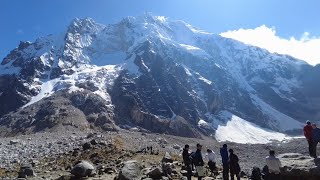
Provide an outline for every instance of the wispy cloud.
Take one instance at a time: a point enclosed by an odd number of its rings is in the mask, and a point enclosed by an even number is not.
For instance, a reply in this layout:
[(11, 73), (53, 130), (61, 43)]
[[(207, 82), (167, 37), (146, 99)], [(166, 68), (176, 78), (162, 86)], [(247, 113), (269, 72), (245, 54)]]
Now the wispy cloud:
[(287, 54), (300, 59), (304, 60), (310, 64), (315, 65), (320, 63), (320, 37), (311, 36), (309, 32), (306, 32), (301, 35), (300, 39), (297, 39), (294, 37), (287, 39), (277, 36), (275, 27), (270, 28), (270, 27), (263, 25), (254, 29), (242, 29), (231, 31), (224, 32), (219, 35), (230, 38), (235, 39), (244, 43), (260, 47), (266, 49), (271, 52), (274, 52), (282, 54)]
[(24, 34), (24, 33), (23, 29), (18, 29), (16, 32), (16, 34), (20, 35)]

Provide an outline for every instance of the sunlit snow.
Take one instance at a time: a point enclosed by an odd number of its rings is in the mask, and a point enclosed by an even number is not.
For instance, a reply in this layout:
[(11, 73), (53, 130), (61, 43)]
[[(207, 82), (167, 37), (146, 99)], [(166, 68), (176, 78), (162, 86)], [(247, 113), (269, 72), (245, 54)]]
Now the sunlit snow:
[(269, 143), (273, 141), (283, 141), (288, 140), (292, 137), (287, 136), (287, 135), (266, 129), (260, 127), (239, 117), (228, 112), (223, 112), (222, 115), (226, 118), (228, 119), (226, 123), (227, 124), (222, 124), (218, 125), (215, 136), (218, 141), (227, 141), (247, 144), (245, 143), (252, 144), (262, 144)]

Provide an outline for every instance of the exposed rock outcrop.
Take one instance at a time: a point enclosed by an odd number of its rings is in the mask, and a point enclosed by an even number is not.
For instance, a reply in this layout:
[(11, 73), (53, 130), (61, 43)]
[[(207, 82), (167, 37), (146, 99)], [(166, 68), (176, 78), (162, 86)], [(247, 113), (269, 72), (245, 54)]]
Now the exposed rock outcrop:
[(286, 153), (288, 154), (283, 154), (279, 155), (282, 164), (281, 175), (283, 180), (299, 180), (301, 179), (316, 180), (320, 179), (320, 159), (307, 156), (297, 153)]

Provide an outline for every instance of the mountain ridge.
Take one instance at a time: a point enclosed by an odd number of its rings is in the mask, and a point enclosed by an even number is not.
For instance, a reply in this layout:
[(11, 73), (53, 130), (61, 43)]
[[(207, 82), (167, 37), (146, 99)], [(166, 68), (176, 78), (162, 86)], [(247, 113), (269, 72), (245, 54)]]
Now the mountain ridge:
[[(4, 82), (0, 88), (0, 101), (9, 103), (2, 104), (0, 115), (0, 125), (18, 117), (22, 120), (26, 118), (16, 115), (29, 106), (39, 109), (36, 104), (49, 99), (59, 91), (67, 93), (68, 105), (78, 108), (72, 94), (99, 96), (98, 104), (108, 107), (100, 112), (92, 110), (85, 113), (83, 119), (90, 123), (92, 127), (101, 127), (101, 123), (96, 123), (100, 113), (105, 114), (104, 123), (108, 130), (124, 125), (137, 126), (148, 131), (181, 135), (186, 136), (197, 136), (201, 133), (210, 134), (214, 132), (220, 122), (225, 121), (219, 119), (219, 112), (226, 111), (262, 127), (281, 132), (290, 132), (301, 127), (304, 119), (315, 119), (319, 117), (317, 110), (320, 104), (313, 98), (320, 95), (312, 89), (320, 83), (314, 77), (318, 70), (304, 62), (286, 55), (273, 54), (263, 49), (245, 45), (240, 42), (197, 29), (182, 21), (172, 21), (165, 17), (146, 15), (138, 17), (128, 17), (116, 24), (104, 25), (95, 23), (91, 18), (81, 19), (74, 19), (69, 25), (65, 34), (53, 35), (37, 39), (34, 43), (23, 42), (3, 59), (0, 68), (0, 82)], [(202, 120), (211, 125), (203, 127), (198, 123)], [(53, 115), (58, 120), (63, 112), (57, 112)], [(6, 128), (17, 127), (17, 122), (13, 125), (6, 124)], [(25, 132), (24, 128), (18, 128), (17, 132)], [(7, 87), (16, 90), (10, 92)], [(16, 98), (16, 102), (9, 101)]]

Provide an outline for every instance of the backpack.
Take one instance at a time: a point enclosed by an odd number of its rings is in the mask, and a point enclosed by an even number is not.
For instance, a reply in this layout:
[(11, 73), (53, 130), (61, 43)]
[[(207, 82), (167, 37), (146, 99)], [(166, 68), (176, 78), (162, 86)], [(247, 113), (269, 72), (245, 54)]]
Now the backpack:
[(253, 167), (251, 177), (252, 180), (261, 180), (261, 173), (260, 168), (256, 167)]
[(192, 163), (193, 164), (197, 164), (197, 158), (195, 156), (195, 152), (192, 152), (189, 157)]

